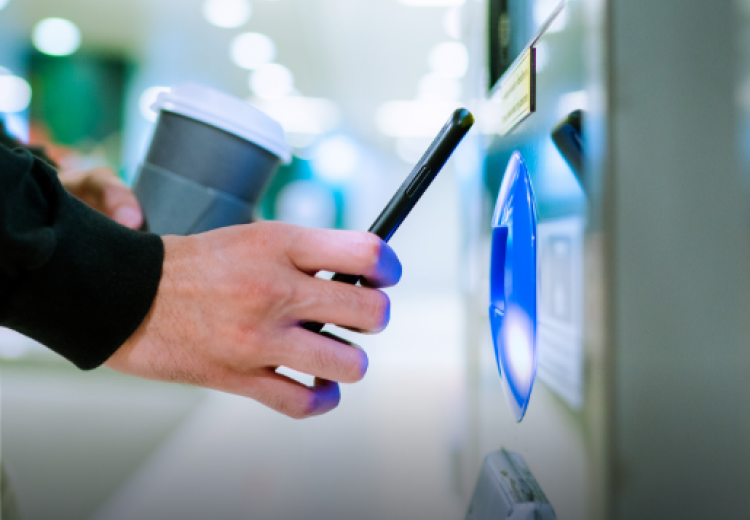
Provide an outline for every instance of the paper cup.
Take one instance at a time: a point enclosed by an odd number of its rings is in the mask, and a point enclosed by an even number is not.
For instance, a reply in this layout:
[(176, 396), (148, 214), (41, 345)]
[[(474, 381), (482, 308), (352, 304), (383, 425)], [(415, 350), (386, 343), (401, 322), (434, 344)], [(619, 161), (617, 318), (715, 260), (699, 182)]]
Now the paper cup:
[(144, 212), (149, 231), (159, 234), (188, 235), (222, 227), (251, 222), (254, 218), (255, 210), (264, 189), (281, 163), (290, 161), (291, 155), (280, 124), (245, 101), (201, 85), (185, 84), (161, 94), (153, 108), (159, 111), (158, 121), (144, 162), (141, 166), (134, 190)]

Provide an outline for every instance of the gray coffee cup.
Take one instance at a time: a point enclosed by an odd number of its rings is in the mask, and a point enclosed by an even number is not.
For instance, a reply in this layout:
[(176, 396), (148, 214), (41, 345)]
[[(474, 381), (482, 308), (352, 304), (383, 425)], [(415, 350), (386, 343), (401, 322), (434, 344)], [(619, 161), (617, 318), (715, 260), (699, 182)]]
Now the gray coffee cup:
[(169, 234), (186, 235), (253, 221), (257, 205), (266, 186), (282, 162), (289, 163), (291, 156), (282, 127), (274, 120), (245, 101), (198, 84), (184, 84), (161, 94), (153, 108), (159, 111), (158, 121), (145, 159), (140, 168), (134, 191), (144, 212), (149, 230), (160, 235)]

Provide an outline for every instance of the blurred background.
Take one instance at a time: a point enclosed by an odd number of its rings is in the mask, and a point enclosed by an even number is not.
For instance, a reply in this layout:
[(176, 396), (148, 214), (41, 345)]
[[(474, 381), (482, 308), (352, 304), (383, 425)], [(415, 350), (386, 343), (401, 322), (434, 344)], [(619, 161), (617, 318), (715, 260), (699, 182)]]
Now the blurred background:
[[(245, 399), (179, 386), (140, 381), (103, 369), (83, 374), (39, 344), (0, 328), (2, 461), (27, 520), (68, 519), (450, 519), (464, 518), (485, 455), (501, 448), (514, 452), (537, 484), (560, 520), (616, 518), (745, 518), (750, 507), (750, 378), (749, 279), (750, 152), (750, 1), (727, 0), (255, 0), (0, 0), (0, 118), (21, 141), (43, 145), (62, 168), (76, 171), (107, 164), (132, 186), (157, 120), (151, 106), (160, 92), (187, 81), (202, 83), (248, 101), (281, 122), (295, 157), (275, 175), (260, 204), (261, 217), (317, 227), (367, 229), (454, 108), (467, 106), (478, 122), (391, 242), (405, 267), (402, 283), (391, 291), (392, 322), (384, 334), (363, 337), (339, 331), (366, 349), (371, 362), (364, 382), (343, 386), (341, 407), (326, 416), (296, 423)], [(489, 328), (490, 272), (513, 274), (502, 255), (492, 263), (492, 216), (508, 162), (514, 152), (523, 155), (533, 194), (513, 201), (535, 207), (536, 270), (526, 270), (537, 289), (532, 342), (523, 333), (502, 342)], [(502, 348), (526, 356), (523, 376), (535, 384), (523, 422), (512, 413), (502, 384)], [(513, 128), (502, 121), (518, 104), (512, 96), (524, 76), (535, 105)]]
[[(299, 423), (280, 417), (255, 403), (205, 391), (130, 379), (103, 368), (84, 375), (43, 347), (8, 330), (0, 329), (0, 357), (2, 361), (2, 457), (26, 519), (224, 518), (458, 518), (465, 507), (452, 476), (463, 373), (459, 347), (461, 312), (458, 284), (458, 201), (450, 163), (392, 242), (404, 265), (404, 282), (392, 292), (393, 324), (384, 335), (354, 339), (368, 350), (371, 361), (367, 382), (343, 389), (342, 407), (327, 416)], [(157, 116), (150, 107), (160, 92), (188, 80), (203, 83), (253, 103), (282, 123), (295, 158), (277, 173), (261, 203), (261, 216), (316, 227), (367, 229), (452, 111), (460, 105), (469, 56), (462, 41), (461, 0), (106, 0), (0, 0), (0, 116), (11, 133), (23, 141), (43, 145), (62, 168), (76, 171), (107, 164), (131, 185), (145, 154)]]

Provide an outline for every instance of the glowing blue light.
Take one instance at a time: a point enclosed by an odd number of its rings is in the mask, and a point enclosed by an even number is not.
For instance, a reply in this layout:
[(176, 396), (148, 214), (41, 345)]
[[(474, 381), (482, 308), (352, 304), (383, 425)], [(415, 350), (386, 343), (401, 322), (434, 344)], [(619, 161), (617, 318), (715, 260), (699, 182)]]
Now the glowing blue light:
[(521, 420), (526, 413), (537, 369), (536, 340), (537, 289), (536, 272), (536, 215), (535, 200), (529, 175), (520, 153), (515, 152), (511, 158), (503, 178), (492, 223), (493, 228), (490, 282), (490, 320), (497, 363), (507, 398), (517, 421)]

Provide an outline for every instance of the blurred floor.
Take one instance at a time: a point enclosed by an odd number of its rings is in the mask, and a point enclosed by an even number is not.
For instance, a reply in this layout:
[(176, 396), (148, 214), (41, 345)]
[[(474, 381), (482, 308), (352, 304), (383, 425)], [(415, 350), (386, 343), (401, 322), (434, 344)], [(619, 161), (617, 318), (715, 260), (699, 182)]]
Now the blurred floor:
[(2, 366), (2, 459), (7, 470), (25, 520), (78, 520), (90, 517), (105, 501), (150, 455), (188, 415), (204, 395), (200, 390), (139, 380), (106, 370), (84, 373), (67, 364), (46, 361), (47, 363), (7, 363)]
[(458, 342), (459, 304), (453, 297), (433, 296), (416, 298), (399, 298), (390, 329), (381, 336), (359, 339), (370, 355), (370, 370), (364, 382), (342, 388), (343, 398), (340, 408), (326, 416), (304, 421), (293, 421), (246, 400), (213, 393), (102, 510), (96, 520), (120, 520), (136, 518), (183, 519), (238, 519), (243, 518), (276, 519), (304, 518), (311, 519), (460, 519), (463, 507), (451, 487), (450, 450), (457, 440), (450, 437), (461, 387)]
[[(464, 505), (454, 491), (451, 462), (461, 436), (457, 426), (462, 387), (462, 366), (459, 348), (460, 302), (454, 293), (407, 293), (398, 288), (390, 292), (395, 304), (390, 328), (380, 336), (362, 337), (343, 332), (367, 349), (370, 359), (369, 373), (363, 382), (343, 387), (341, 407), (326, 416), (304, 421), (292, 421), (246, 399), (207, 392), (193, 409), (197, 391), (106, 375), (85, 383), (72, 372), (29, 376), (21, 369), (6, 371), (3, 418), (3, 450), (15, 474), (16, 486), (27, 520), (90, 517), (83, 514), (100, 498), (96, 520), (152, 519), (348, 519), (462, 519)], [(77, 379), (74, 384), (63, 383), (66, 377)], [(77, 402), (75, 413), (66, 403)]]

